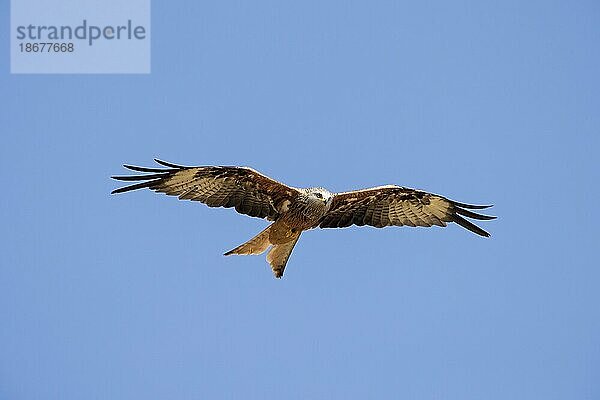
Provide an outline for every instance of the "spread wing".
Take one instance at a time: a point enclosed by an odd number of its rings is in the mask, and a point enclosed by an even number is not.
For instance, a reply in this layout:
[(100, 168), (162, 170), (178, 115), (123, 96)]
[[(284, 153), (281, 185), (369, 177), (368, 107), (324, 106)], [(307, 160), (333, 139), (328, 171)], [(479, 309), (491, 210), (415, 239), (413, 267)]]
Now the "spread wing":
[(485, 231), (463, 217), (481, 220), (490, 220), (497, 217), (483, 215), (468, 210), (471, 209), (484, 209), (492, 206), (483, 206), (460, 203), (453, 201), (441, 196), (414, 189), (391, 185), (335, 194), (330, 210), (322, 219), (319, 226), (323, 228), (340, 228), (355, 225), (361, 226), (368, 225), (380, 228), (388, 226), (414, 226), (430, 227), (434, 225), (445, 227), (447, 222), (454, 222), (479, 235), (489, 237), (489, 233)]
[(129, 176), (115, 176), (111, 178), (122, 181), (134, 181), (138, 183), (112, 190), (112, 194), (121, 193), (143, 188), (148, 188), (157, 192), (175, 196), (183, 199), (201, 202), (211, 207), (234, 207), (237, 212), (251, 216), (273, 220), (279, 216), (281, 208), (286, 208), (293, 200), (298, 193), (297, 189), (287, 186), (268, 177), (251, 168), (226, 166), (210, 166), (188, 167), (174, 164), (155, 159), (156, 162), (167, 168), (149, 168), (127, 165), (123, 165), (127, 169), (145, 174)]

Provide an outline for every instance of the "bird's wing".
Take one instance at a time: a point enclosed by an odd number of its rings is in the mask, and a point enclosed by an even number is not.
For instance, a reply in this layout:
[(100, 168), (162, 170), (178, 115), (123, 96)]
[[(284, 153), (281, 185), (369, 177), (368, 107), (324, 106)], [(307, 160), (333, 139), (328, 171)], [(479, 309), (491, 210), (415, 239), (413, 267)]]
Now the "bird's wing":
[(213, 166), (186, 167), (158, 160), (154, 160), (159, 164), (167, 168), (149, 168), (127, 165), (123, 166), (129, 170), (145, 173), (140, 175), (126, 176), (115, 176), (111, 178), (122, 181), (134, 181), (138, 183), (112, 190), (112, 194), (121, 193), (143, 188), (148, 188), (157, 192), (175, 196), (183, 199), (201, 202), (211, 207), (235, 207), (236, 211), (250, 216), (275, 220), (279, 215), (282, 208), (286, 208), (294, 199), (299, 190), (276, 181), (250, 168), (245, 167)]
[(340, 228), (355, 225), (361, 226), (368, 225), (376, 227), (397, 226), (414, 226), (430, 227), (434, 225), (445, 227), (447, 222), (455, 222), (467, 229), (481, 236), (490, 237), (489, 233), (462, 217), (480, 220), (488, 220), (496, 218), (469, 211), (469, 209), (484, 209), (490, 207), (466, 204), (453, 201), (441, 196), (410, 188), (389, 185), (378, 187), (335, 194), (330, 210), (322, 219), (319, 226), (323, 228)]

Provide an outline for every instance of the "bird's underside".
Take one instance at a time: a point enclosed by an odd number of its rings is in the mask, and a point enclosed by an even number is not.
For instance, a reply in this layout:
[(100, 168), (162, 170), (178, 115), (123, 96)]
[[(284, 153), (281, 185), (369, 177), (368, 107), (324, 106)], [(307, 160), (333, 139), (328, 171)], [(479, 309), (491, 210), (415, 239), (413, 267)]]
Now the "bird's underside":
[(241, 255), (260, 254), (268, 250), (267, 259), (276, 278), (281, 278), (293, 249), (303, 231), (314, 228), (341, 228), (353, 225), (378, 227), (395, 226), (430, 227), (434, 225), (444, 227), (448, 223), (454, 222), (480, 236), (489, 237), (488, 233), (465, 218), (480, 220), (490, 220), (496, 218), (471, 211), (491, 207), (459, 203), (438, 195), (415, 189), (391, 185), (340, 193), (332, 193), (322, 188), (294, 188), (274, 180), (248, 167), (214, 166), (186, 167), (162, 161), (154, 160), (164, 168), (151, 168), (123, 165), (127, 169), (144, 174), (125, 176), (112, 176), (117, 180), (136, 183), (113, 190), (112, 194), (147, 188), (183, 199), (201, 202), (211, 207), (233, 207), (239, 213), (274, 221), (267, 228), (247, 242), (225, 253)]

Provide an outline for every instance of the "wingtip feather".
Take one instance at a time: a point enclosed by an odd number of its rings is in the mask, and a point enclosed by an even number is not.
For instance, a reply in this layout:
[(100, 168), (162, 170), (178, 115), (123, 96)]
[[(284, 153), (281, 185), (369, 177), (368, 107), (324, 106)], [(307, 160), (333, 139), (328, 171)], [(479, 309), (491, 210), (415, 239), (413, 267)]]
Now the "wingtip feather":
[(179, 169), (183, 169), (188, 168), (188, 167), (164, 161), (157, 158), (154, 158), (154, 161), (157, 163), (166, 167)]
[(153, 168), (143, 167), (125, 164), (124, 163), (123, 167), (130, 170), (138, 172), (160, 173), (169, 172), (170, 170), (165, 169)]
[(469, 218), (480, 220), (492, 220), (498, 218), (495, 216), (491, 216), (477, 213), (457, 207), (455, 207), (455, 209), (456, 213)]
[(451, 203), (456, 206), (467, 209), (485, 209), (493, 207), (493, 203), (492, 205), (476, 205), (464, 203), (457, 202), (452, 200), (450, 200)]
[(490, 233), (484, 230), (478, 226), (460, 216), (461, 215), (455, 214), (453, 215), (452, 216), (452, 220), (464, 228), (470, 231), (483, 237), (491, 237)]

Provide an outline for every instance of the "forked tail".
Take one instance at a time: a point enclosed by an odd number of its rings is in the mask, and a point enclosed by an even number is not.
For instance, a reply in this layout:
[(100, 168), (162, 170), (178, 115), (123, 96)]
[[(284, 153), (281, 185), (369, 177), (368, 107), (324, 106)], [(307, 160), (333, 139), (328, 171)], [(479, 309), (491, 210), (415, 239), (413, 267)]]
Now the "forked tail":
[(286, 238), (284, 243), (277, 239), (275, 244), (270, 241), (270, 235), (274, 224), (272, 224), (250, 240), (231, 250), (225, 253), (224, 256), (233, 255), (254, 255), (261, 254), (267, 250), (271, 245), (273, 246), (267, 256), (267, 261), (271, 266), (273, 273), (276, 278), (282, 278), (286, 265), (294, 247), (298, 240), (301, 232), (297, 232), (287, 231), (285, 235)]
[(256, 255), (261, 254), (266, 251), (271, 244), (269, 240), (269, 236), (270, 230), (273, 225), (273, 223), (257, 235), (248, 241), (233, 249), (223, 254), (226, 256), (235, 254), (238, 255)]

